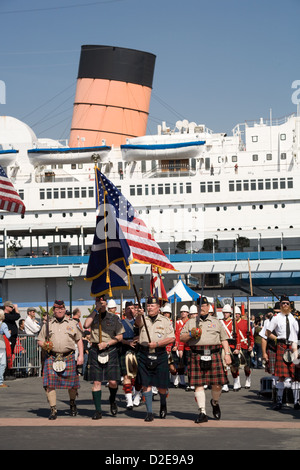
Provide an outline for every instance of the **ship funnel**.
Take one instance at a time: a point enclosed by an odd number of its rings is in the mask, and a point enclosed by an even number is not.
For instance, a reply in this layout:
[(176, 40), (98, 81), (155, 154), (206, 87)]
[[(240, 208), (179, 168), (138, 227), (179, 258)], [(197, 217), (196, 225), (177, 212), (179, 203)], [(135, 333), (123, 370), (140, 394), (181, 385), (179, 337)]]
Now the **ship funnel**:
[(85, 146), (94, 146), (101, 145), (104, 138), (107, 145), (119, 146), (126, 143), (126, 139), (145, 135), (149, 110), (155, 61), (156, 55), (136, 50), (109, 46), (93, 45), (83, 45), (81, 51), (70, 137), (69, 147), (77, 147), (83, 140)]

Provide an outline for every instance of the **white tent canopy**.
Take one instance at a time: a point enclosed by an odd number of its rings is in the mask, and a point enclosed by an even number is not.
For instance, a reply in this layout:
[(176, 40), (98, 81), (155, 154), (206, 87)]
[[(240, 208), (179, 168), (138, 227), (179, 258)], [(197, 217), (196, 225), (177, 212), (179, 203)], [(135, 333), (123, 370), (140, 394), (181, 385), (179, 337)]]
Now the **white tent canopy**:
[[(182, 280), (180, 279), (176, 285), (167, 293), (168, 300), (170, 303), (179, 302), (189, 302), (196, 301), (200, 296), (201, 295), (195, 292), (185, 284), (184, 284)], [(214, 299), (211, 297), (207, 297), (208, 301), (213, 303)]]

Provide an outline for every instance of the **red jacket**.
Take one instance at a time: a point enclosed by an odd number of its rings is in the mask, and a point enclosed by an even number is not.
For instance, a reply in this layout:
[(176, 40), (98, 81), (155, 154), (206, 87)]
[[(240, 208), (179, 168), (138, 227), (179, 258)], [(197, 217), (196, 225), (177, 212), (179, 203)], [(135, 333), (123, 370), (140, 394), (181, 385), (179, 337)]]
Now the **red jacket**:
[(241, 340), (238, 327), (236, 325), (236, 338), (233, 338), (232, 331), (233, 333), (233, 322), (232, 318), (228, 318), (227, 320), (223, 319), (221, 321), (223, 325), (228, 336), (228, 339), (234, 339), (236, 340), (236, 345), (230, 344), (230, 346), (233, 350), (242, 348), (241, 347)]
[[(243, 319), (239, 319), (239, 321), (237, 321), (237, 327), (239, 331), (240, 339), (240, 345), (241, 349), (247, 349), (247, 351), (249, 346), (248, 343), (248, 324), (247, 320)], [(253, 334), (251, 329), (250, 327), (249, 335), (250, 345), (253, 349), (254, 343), (254, 339)]]
[(180, 341), (180, 337), (181, 331), (184, 325), (188, 320), (188, 316), (185, 321), (180, 319), (176, 321), (175, 328), (175, 346), (176, 346), (178, 351), (190, 350), (190, 347), (185, 343)]

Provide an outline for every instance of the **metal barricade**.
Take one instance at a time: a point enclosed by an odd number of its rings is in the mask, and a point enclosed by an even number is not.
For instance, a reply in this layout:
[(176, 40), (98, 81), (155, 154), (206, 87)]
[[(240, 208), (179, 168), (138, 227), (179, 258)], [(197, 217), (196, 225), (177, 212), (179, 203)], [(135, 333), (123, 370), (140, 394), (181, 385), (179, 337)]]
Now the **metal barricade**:
[(34, 375), (41, 376), (41, 349), (38, 345), (37, 340), (37, 336), (31, 336), (24, 334), (18, 335), (16, 345), (14, 350), (13, 359), (13, 365), (12, 369), (15, 371), (15, 375), (27, 376)]

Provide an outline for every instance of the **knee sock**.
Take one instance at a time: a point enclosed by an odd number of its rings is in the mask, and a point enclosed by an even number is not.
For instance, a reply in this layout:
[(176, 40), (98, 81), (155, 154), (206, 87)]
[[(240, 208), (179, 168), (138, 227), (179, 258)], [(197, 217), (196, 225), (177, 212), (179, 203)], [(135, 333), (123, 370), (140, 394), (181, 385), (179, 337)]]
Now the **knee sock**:
[(277, 402), (282, 403), (282, 401), (284, 390), (284, 383), (280, 381), (278, 381), (276, 386), (277, 390)]
[(160, 402), (161, 406), (166, 406), (167, 393), (163, 394), (159, 392), (160, 398)]
[(73, 389), (69, 389), (68, 391), (70, 400), (74, 400), (74, 402), (77, 396), (77, 389), (71, 388)]
[(195, 391), (195, 399), (198, 405), (199, 411), (206, 414), (205, 401), (205, 393), (204, 388), (203, 390), (197, 391)]
[(117, 392), (118, 388), (119, 387), (113, 388), (109, 387), (110, 395), (109, 399), (110, 403), (111, 404), (115, 402)]
[(56, 390), (52, 390), (48, 392), (46, 392), (46, 393), (49, 405), (50, 405), (50, 407), (56, 406)]
[(152, 391), (148, 391), (150, 392), (143, 392), (143, 396), (145, 399), (146, 406), (147, 410), (148, 413), (152, 413)]
[(102, 392), (101, 390), (99, 391), (93, 391), (92, 394), (95, 407), (96, 411), (102, 412), (101, 411), (101, 398)]

